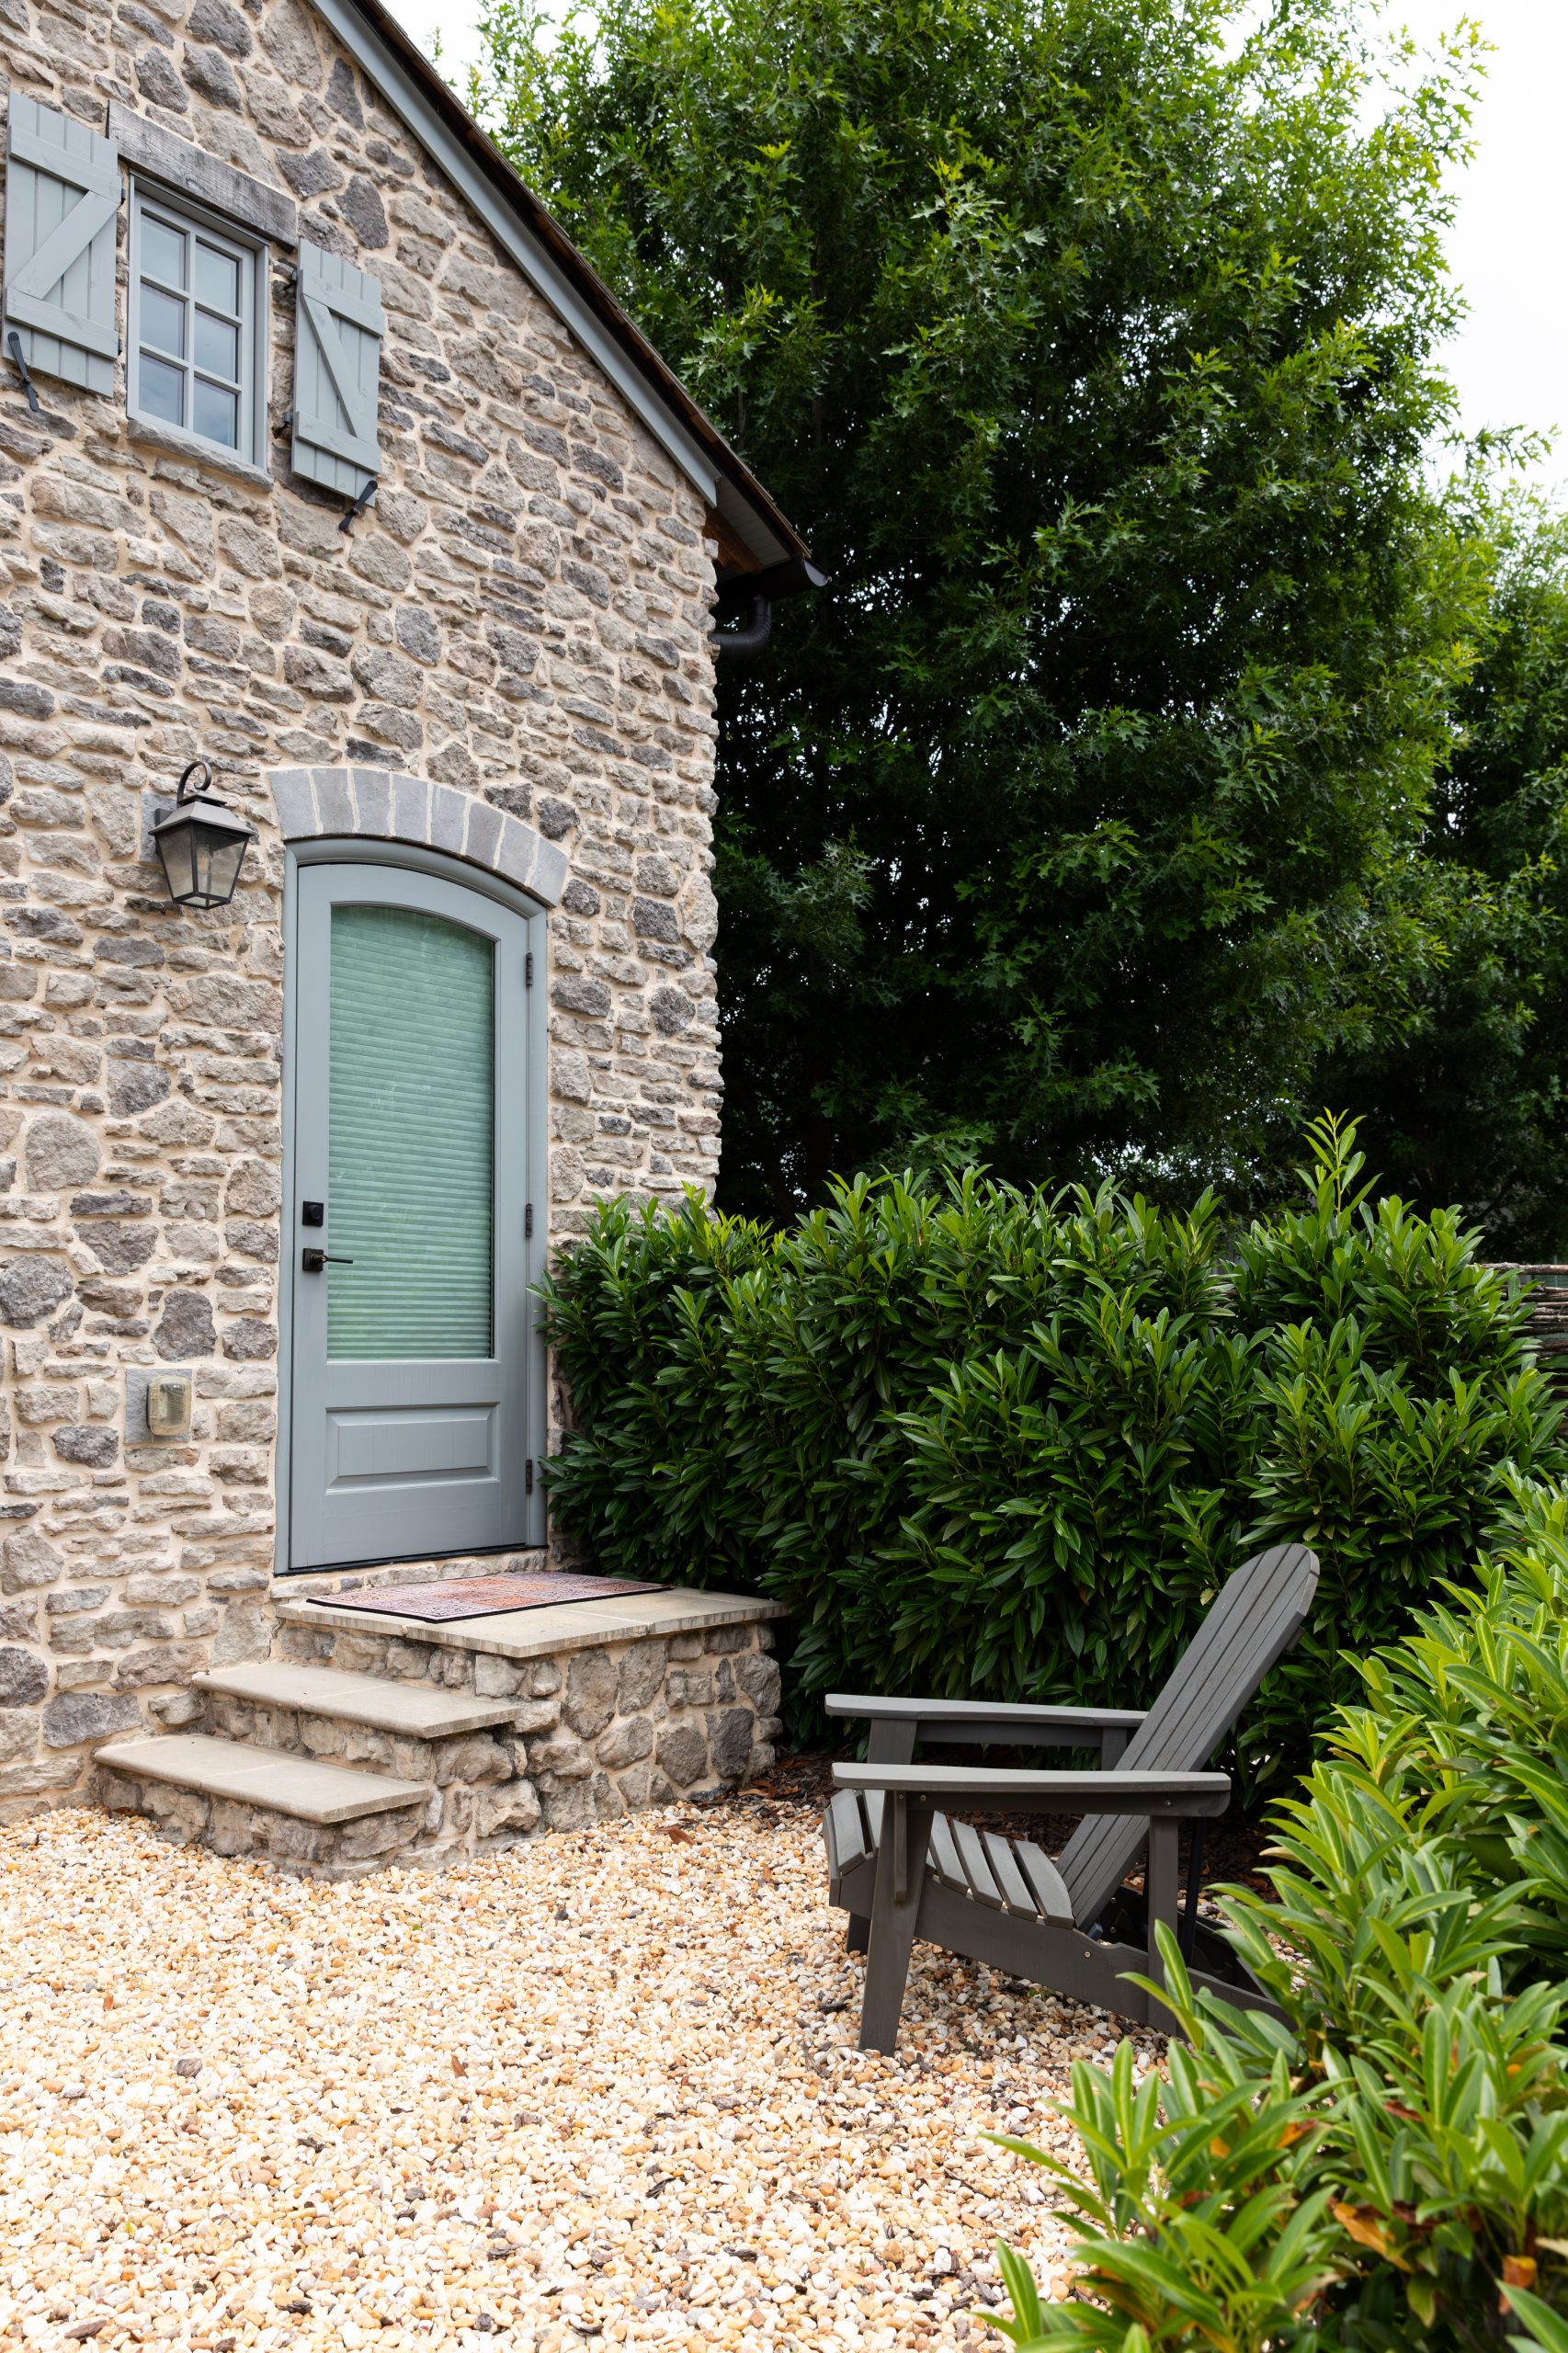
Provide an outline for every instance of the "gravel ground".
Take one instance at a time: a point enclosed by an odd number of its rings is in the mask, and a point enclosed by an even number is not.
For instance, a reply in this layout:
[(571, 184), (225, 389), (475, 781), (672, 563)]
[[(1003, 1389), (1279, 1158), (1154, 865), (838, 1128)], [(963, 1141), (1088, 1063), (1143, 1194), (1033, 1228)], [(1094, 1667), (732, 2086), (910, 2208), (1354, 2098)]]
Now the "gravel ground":
[[(783, 1792), (645, 1815), (428, 1878), (404, 1873), (326, 1887), (159, 1842), (142, 1822), (82, 1810), (0, 1832), (0, 2344), (266, 2347), (515, 2344), (550, 2353), (593, 2344), (1001, 2348), (982, 2317), (996, 2289), (993, 2243), (1004, 2235), (1064, 2293), (1063, 2236), (1040, 2175), (979, 2137), (998, 2126), (1070, 2143), (1040, 2104), (1065, 2088), (1069, 2060), (1112, 2048), (1118, 2023), (919, 1948), (896, 2060), (854, 2052), (859, 1972), (829, 1910), (815, 1815)], [(1144, 2063), (1158, 2058), (1160, 2038), (1137, 2029)]]

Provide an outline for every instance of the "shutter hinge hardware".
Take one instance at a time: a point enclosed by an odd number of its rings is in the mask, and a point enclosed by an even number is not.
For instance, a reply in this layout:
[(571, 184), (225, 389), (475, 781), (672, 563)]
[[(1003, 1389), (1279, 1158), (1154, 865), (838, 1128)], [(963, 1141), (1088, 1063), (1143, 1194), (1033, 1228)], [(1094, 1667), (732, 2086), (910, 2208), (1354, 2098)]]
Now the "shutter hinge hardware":
[(377, 493), (379, 478), (372, 476), (365, 483), (344, 516), (338, 527), (341, 533), (347, 534), (353, 523), (366, 509)]
[(534, 1232), (534, 1205), (529, 1202), (525, 1205), (524, 1217), (524, 1239), (531, 1239)]
[(529, 950), (525, 953), (525, 987), (531, 988), (534, 984), (534, 952)]
[(531, 1495), (534, 1487), (534, 1461), (532, 1458), (527, 1458), (525, 1464), (525, 1493)]
[(7, 346), (12, 358), (21, 379), (30, 413), (36, 415), (40, 414), (40, 404), (23, 354), (18, 333), (13, 328), (7, 335)]

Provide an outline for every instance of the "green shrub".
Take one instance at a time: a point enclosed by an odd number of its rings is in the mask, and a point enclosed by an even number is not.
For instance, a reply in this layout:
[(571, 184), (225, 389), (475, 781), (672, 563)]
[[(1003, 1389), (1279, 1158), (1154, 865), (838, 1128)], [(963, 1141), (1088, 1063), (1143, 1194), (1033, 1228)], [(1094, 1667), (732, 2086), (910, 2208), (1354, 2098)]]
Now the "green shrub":
[(1133, 2086), (1128, 2042), (1109, 2072), (1076, 2065), (1069, 2114), (1081, 2133), (1090, 2177), (1026, 2143), (1006, 2143), (1055, 2173), (1085, 2230), (1075, 2251), (1083, 2292), (1063, 2306), (1043, 2307), (1025, 2265), (1007, 2253), (1014, 2344), (1042, 2353), (1472, 2353), (1484, 2347), (1568, 2353), (1568, 2054), (1562, 2039), (1568, 1992), (1568, 1496), (1526, 1497), (1516, 1543), (1365, 1669), (1365, 1706), (1343, 1713), (1301, 1794), (1278, 1809), (1272, 1898), (1230, 1891), (1231, 1937), (1286, 2012), (1286, 2026), (1190, 1997), (1174, 1943), (1165, 1947), (1176, 2007), (1191, 2041), (1171, 2046), (1169, 2080)]
[(1220, 1579), (1249, 1548), (1284, 1538), (1310, 1540), (1324, 1564), (1313, 1622), (1248, 1720), (1242, 1767), (1253, 1790), (1301, 1756), (1310, 1726), (1354, 1690), (1352, 1660), (1400, 1631), (1411, 1608), (1488, 1540), (1516, 1475), (1568, 1470), (1559, 1409), (1530, 1358), (1518, 1288), (1476, 1262), (1474, 1234), (1358, 1188), (1353, 1129), (1317, 1122), (1304, 1204), (1232, 1233), (1210, 1193), (1183, 1214), (1113, 1193), (1026, 1194), (970, 1173), (945, 1180), (855, 1179), (789, 1232), (711, 1214), (696, 1198), (673, 1216), (608, 1205), (546, 1287), (548, 1324), (580, 1421), (549, 1473), (554, 1516), (617, 1574), (761, 1589), (792, 1608), (791, 1703), (798, 1714), (828, 1688), (1140, 1704), (1160, 1684)]

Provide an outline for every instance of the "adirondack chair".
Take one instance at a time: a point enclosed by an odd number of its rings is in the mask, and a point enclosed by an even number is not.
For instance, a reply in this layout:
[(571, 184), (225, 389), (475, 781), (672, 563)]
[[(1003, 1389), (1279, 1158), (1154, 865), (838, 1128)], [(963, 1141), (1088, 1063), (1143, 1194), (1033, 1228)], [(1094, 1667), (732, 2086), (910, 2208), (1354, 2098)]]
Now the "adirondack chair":
[[(869, 1762), (835, 1766), (835, 1793), (824, 1817), (832, 1903), (849, 1913), (848, 1948), (869, 1951), (858, 2046), (890, 2052), (895, 2046), (912, 1944), (916, 1937), (1136, 2020), (1169, 2023), (1159, 2003), (1126, 1978), (1133, 1971), (1165, 1984), (1154, 1928), (1163, 1921), (1176, 1930), (1196, 1987), (1208, 1986), (1239, 2007), (1274, 2007), (1228, 1949), (1196, 1920), (1202, 1820), (1226, 1811), (1229, 1777), (1202, 1769), (1275, 1663), (1290, 1648), (1311, 1608), (1318, 1576), (1317, 1557), (1299, 1543), (1266, 1551), (1233, 1572), (1160, 1694), (1147, 1711), (829, 1695), (827, 1712), (871, 1723)], [(997, 1770), (913, 1761), (916, 1744), (1099, 1748), (1098, 1770)], [(1034, 1843), (977, 1830), (937, 1806), (971, 1813), (1080, 1814), (1080, 1825), (1054, 1862)], [(1178, 1841), (1184, 1818), (1194, 1824), (1185, 1921), (1178, 1920)], [(1142, 1848), (1148, 1852), (1142, 1904), (1120, 1885)]]

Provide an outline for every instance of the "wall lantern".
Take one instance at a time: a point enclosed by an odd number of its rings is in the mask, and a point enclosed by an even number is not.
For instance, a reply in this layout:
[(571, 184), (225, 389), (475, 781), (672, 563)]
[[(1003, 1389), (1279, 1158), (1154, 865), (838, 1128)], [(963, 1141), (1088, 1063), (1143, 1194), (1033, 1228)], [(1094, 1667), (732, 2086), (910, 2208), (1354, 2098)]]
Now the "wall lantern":
[[(199, 759), (191, 762), (182, 774), (174, 808), (152, 827), (152, 835), (175, 904), (211, 910), (228, 904), (233, 896), (247, 847), (257, 837), (250, 824), (208, 791), (212, 780), (210, 764)], [(200, 783), (187, 792), (187, 784), (199, 770)]]

